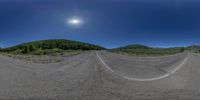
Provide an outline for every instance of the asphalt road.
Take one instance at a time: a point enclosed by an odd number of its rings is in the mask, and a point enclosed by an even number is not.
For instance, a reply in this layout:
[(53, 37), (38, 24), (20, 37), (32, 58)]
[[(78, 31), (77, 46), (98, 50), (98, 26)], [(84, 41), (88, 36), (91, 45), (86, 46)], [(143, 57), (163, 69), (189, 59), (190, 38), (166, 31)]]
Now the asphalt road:
[(158, 57), (134, 57), (124, 56), (103, 51), (92, 51), (90, 52), (85, 52), (81, 54), (73, 56), (62, 62), (53, 64), (29, 64), (19, 61), (13, 59), (5, 56), (0, 56), (0, 100), (200, 100), (200, 56), (195, 54), (177, 54), (172, 56)]

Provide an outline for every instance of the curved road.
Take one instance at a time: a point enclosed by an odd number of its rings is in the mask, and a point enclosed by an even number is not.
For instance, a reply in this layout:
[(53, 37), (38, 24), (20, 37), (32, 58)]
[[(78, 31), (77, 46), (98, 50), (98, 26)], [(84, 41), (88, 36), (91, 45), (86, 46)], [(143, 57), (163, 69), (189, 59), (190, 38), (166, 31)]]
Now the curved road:
[[(62, 62), (53, 64), (47, 64), (43, 65), (39, 64), (27, 64), (4, 56), (0, 56), (0, 100), (200, 100), (200, 61), (200, 56), (195, 54), (177, 54), (172, 56), (158, 57), (134, 57), (124, 56), (103, 51), (93, 51), (89, 52), (86, 52), (72, 57)], [(147, 81), (141, 81), (141, 79), (152, 79)], [(166, 75), (168, 77), (162, 77)], [(133, 80), (138, 79), (140, 80)]]

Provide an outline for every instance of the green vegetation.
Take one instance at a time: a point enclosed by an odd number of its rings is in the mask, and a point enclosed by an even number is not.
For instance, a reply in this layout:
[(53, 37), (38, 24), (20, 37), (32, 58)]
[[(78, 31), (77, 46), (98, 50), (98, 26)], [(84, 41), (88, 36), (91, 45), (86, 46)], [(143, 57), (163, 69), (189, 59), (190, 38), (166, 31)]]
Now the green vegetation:
[(177, 53), (184, 52), (185, 50), (185, 48), (183, 47), (165, 48), (154, 48), (142, 45), (137, 44), (135, 45), (129, 45), (127, 46), (114, 49), (110, 50), (113, 52), (122, 54), (133, 55), (138, 55), (136, 56), (141, 55), (143, 56), (148, 55), (146, 56), (150, 55), (155, 56), (164, 55), (168, 55)]
[(97, 50), (106, 49), (100, 46), (87, 43), (80, 42), (76, 41), (60, 39), (52, 39), (50, 40), (45, 40), (30, 42), (26, 43), (11, 47), (3, 49), (0, 50), (0, 51), (5, 53), (20, 54), (32, 54), (41, 55), (55, 53), (59, 53), (65, 51), (81, 50), (85, 51), (83, 50)]
[(37, 49), (37, 50), (32, 52), (32, 54), (39, 55), (51, 54), (62, 53), (66, 50), (64, 50), (56, 48), (52, 48), (54, 49), (47, 49), (43, 50), (41, 49)]
[(189, 51), (191, 51), (195, 53), (200, 53), (200, 45), (190, 45), (192, 46), (188, 46), (187, 49)]
[[(20, 54), (24, 54), (43, 55), (50, 55), (55, 54), (62, 55), (65, 53), (69, 52), (70, 53), (75, 52), (79, 51), (77, 52), (88, 50), (102, 50), (106, 48), (100, 46), (87, 43), (80, 42), (76, 41), (61, 39), (52, 39), (50, 40), (46, 40), (36, 41), (25, 43), (11, 47), (7, 48), (0, 48), (0, 53), (6, 53), (18, 55)], [(139, 55), (146, 56), (150, 55), (154, 56), (158, 55), (168, 55), (182, 52), (187, 51), (193, 52), (200, 53), (200, 45), (194, 45), (186, 47), (182, 47), (164, 48), (156, 48), (150, 47), (143, 45), (137, 44), (133, 44), (135, 45), (129, 45), (122, 47), (117, 48), (108, 50), (117, 53), (131, 55)]]

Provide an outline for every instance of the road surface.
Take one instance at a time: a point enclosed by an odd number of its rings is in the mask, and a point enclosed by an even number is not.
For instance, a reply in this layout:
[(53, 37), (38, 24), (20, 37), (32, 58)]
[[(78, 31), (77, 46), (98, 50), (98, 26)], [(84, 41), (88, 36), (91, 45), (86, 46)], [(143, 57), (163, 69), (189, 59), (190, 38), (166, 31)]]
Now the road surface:
[(0, 56), (0, 100), (200, 100), (200, 56), (196, 54), (186, 54), (184, 53), (171, 56), (159, 57), (133, 57), (120, 55), (111, 53), (104, 51), (93, 51), (89, 52), (85, 52), (78, 55), (73, 56), (65, 61), (59, 63), (49, 64), (29, 64), (4, 56)]

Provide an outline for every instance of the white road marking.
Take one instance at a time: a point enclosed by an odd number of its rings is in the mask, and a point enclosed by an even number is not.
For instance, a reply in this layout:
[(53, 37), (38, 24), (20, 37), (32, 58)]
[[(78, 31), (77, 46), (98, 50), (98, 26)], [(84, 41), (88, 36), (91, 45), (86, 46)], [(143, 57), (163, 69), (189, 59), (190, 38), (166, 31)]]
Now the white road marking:
[(135, 78), (124, 76), (121, 75), (113, 71), (102, 59), (96, 51), (96, 53), (97, 57), (106, 68), (113, 73), (117, 74), (119, 76), (123, 77), (125, 79), (136, 81), (152, 81), (161, 79), (167, 77), (172, 74), (174, 73), (181, 68), (188, 59), (188, 57), (189, 53), (187, 56), (180, 65), (179, 65), (172, 71), (162, 76), (151, 78)]

